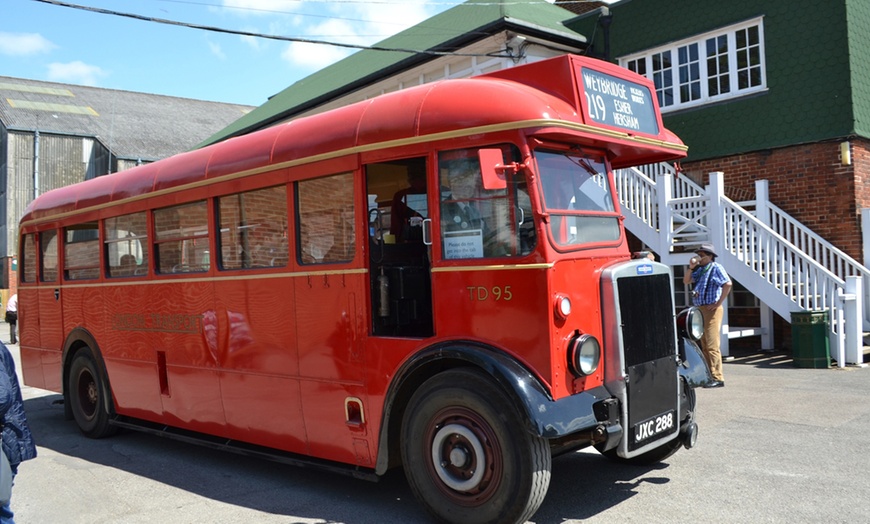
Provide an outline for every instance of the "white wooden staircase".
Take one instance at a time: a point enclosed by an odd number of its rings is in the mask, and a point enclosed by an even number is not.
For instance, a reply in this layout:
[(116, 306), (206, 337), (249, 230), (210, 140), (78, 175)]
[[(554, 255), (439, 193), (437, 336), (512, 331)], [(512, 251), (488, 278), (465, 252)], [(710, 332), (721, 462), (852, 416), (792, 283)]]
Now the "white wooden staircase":
[[(795, 220), (768, 200), (767, 181), (756, 182), (756, 198), (753, 202), (735, 203), (724, 195), (724, 173), (711, 173), (707, 187), (701, 187), (686, 177), (676, 174), (670, 165), (663, 163), (616, 171), (616, 182), (627, 229), (658, 254), (664, 263), (670, 265), (686, 265), (695, 248), (702, 242), (712, 242), (719, 256), (718, 260), (730, 275), (758, 297), (761, 304), (761, 326), (748, 328), (726, 328), (722, 336), (722, 354), (728, 356), (728, 339), (749, 335), (761, 335), (762, 349), (773, 349), (773, 312), (790, 322), (792, 311), (828, 311), (830, 320), (829, 338), (832, 356), (841, 368), (846, 365), (863, 365), (863, 333), (870, 330), (870, 318), (863, 305), (870, 300), (870, 277), (868, 269)], [(728, 327), (727, 312), (723, 325)]]

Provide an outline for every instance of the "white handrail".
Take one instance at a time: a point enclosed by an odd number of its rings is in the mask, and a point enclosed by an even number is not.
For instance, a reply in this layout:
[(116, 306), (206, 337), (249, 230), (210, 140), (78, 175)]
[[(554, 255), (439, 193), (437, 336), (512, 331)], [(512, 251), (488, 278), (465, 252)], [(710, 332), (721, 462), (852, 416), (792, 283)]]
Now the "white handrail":
[(659, 215), (656, 198), (656, 182), (641, 170), (633, 167), (631, 168), (621, 169), (614, 171), (617, 192), (622, 206), (640, 219), (646, 224), (655, 229), (659, 228)]
[[(710, 241), (723, 248), (738, 266), (734, 268), (741, 280), (754, 281), (753, 288), (763, 302), (788, 320), (791, 311), (829, 311), (833, 346), (843, 355), (844, 344), (848, 343), (851, 353), (853, 342), (845, 340), (856, 328), (845, 312), (853, 294), (846, 292), (846, 278), (858, 278), (870, 283), (870, 271), (771, 203), (757, 186), (758, 200), (749, 203), (755, 210), (750, 212), (723, 195), (722, 173), (711, 173), (711, 185), (704, 189), (686, 177), (677, 176), (666, 163), (615, 171), (616, 185), (626, 215), (632, 214), (634, 227), (650, 227), (644, 233), (645, 242), (661, 253), (671, 252), (675, 246), (693, 246)], [(862, 294), (870, 298), (867, 285)], [(661, 205), (667, 207), (663, 214), (658, 212)], [(847, 356), (850, 362), (855, 358), (850, 352)], [(860, 303), (856, 311), (866, 310)]]
[(830, 243), (772, 203), (768, 202), (767, 205), (770, 210), (770, 227), (779, 234), (842, 279), (848, 276), (863, 276), (870, 282), (870, 270)]
[(812, 311), (835, 308), (836, 304), (832, 302), (831, 297), (836, 296), (836, 289), (844, 289), (845, 281), (801, 250), (753, 215), (723, 195), (722, 199), (724, 218), (725, 249), (742, 261), (756, 273), (794, 302), (800, 309)]

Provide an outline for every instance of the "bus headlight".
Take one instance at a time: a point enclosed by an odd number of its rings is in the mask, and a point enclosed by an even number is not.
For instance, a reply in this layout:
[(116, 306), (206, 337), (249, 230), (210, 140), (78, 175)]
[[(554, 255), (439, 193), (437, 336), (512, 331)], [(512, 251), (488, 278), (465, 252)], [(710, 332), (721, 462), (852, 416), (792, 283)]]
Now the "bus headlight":
[(593, 336), (588, 334), (583, 334), (578, 336), (573, 337), (569, 343), (568, 352), (568, 359), (570, 368), (573, 373), (578, 376), (587, 376), (595, 372), (599, 364), (601, 352), (599, 341)]
[(694, 307), (689, 309), (686, 320), (686, 330), (689, 337), (696, 341), (700, 341), (704, 333), (704, 323), (703, 316), (700, 310)]

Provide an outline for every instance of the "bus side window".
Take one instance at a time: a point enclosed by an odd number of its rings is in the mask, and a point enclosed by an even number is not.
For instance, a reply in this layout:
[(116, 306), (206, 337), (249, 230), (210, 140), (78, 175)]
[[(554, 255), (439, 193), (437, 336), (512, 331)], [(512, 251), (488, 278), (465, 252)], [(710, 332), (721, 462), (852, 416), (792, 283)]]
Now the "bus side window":
[(286, 185), (225, 196), (219, 199), (218, 206), (220, 229), (219, 245), (220, 269), (225, 270), (287, 266), (288, 250), (286, 232), (288, 215)]
[(36, 282), (37, 255), (36, 240), (36, 235), (31, 233), (23, 236), (22, 253), (20, 259), (19, 273), (22, 282), (31, 283)]
[(64, 278), (70, 280), (82, 280), (99, 278), (100, 258), (99, 227), (97, 222), (90, 222), (64, 228)]
[(147, 216), (145, 212), (143, 212), (105, 219), (104, 230), (108, 277), (120, 277), (143, 276), (148, 274), (148, 269), (147, 236)]
[(354, 217), (355, 213), (353, 193), (353, 172), (337, 175), (297, 182), (297, 213), (299, 229), (297, 250), (300, 264), (307, 264), (349, 262), (354, 259), (356, 234)]
[(205, 201), (191, 203), (155, 210), (154, 217), (156, 266), (158, 273), (167, 274), (209, 271), (209, 238), (207, 206)]
[(48, 230), (40, 233), (41, 264), (40, 271), (40, 282), (56, 282), (58, 274), (58, 253), (57, 232), (54, 230)]
[[(442, 189), (441, 224), (442, 257), (446, 259), (460, 259), (523, 256), (531, 253), (536, 243), (532, 209), (523, 172), (510, 175), (504, 189), (488, 190), (483, 188), (481, 172), (476, 149), (462, 150), (446, 151), (439, 154), (439, 172)], [(502, 145), (504, 159), (509, 161), (520, 162), (520, 152), (515, 146)]]

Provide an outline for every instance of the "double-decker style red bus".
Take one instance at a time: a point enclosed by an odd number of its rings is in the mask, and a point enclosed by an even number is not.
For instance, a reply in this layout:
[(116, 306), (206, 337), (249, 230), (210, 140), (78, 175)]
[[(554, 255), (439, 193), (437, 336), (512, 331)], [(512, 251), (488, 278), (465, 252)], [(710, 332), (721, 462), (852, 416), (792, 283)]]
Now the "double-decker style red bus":
[(423, 85), (273, 127), (147, 165), (48, 192), (33, 201), (20, 222), (19, 304), (22, 366), (26, 385), (63, 393), (66, 412), (88, 437), (106, 437), (119, 428), (134, 428), (291, 463), (310, 463), (371, 479), (401, 465), (415, 494), (436, 519), (447, 522), (518, 522), (529, 518), (541, 503), (550, 483), (551, 457), (591, 445), (615, 460), (658, 462), (696, 439), (694, 386), (700, 366), (693, 342), (680, 336), (675, 322), (672, 276), (667, 265), (630, 257), (611, 170), (683, 157), (687, 147), (663, 126), (652, 83), (626, 70), (587, 58), (564, 56), (478, 77)]

